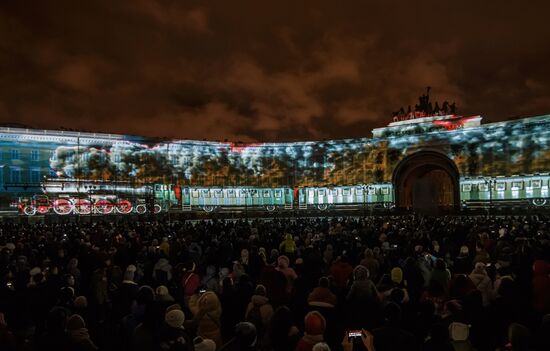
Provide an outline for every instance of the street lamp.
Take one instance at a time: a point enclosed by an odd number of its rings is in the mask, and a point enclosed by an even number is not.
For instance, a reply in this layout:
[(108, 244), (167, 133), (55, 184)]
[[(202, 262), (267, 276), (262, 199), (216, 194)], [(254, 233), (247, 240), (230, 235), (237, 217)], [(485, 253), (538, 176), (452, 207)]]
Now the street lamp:
[(492, 209), (492, 189), (495, 182), (495, 180), (489, 177), (485, 177), (484, 180), (485, 184), (488, 186), (489, 196), (489, 205), (488, 214), (490, 214)]

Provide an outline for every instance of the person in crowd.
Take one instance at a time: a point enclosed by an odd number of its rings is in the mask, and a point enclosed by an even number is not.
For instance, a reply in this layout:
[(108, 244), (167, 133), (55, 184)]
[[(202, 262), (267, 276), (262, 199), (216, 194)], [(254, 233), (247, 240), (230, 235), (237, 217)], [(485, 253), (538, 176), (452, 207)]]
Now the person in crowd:
[(252, 323), (248, 322), (241, 322), (236, 325), (235, 330), (235, 337), (225, 344), (218, 350), (223, 351), (255, 351), (259, 350), (257, 343), (257, 336), (255, 327)]
[(319, 283), (317, 287), (309, 294), (308, 299), (308, 304), (312, 306), (328, 307), (333, 308), (336, 306), (337, 301), (337, 297), (330, 289), (330, 282), (327, 277), (323, 277), (319, 279)]
[(488, 305), (493, 296), (493, 286), (492, 282), (487, 273), (485, 268), (485, 264), (482, 262), (477, 262), (473, 271), (469, 276), (470, 281), (472, 282), (476, 289), (480, 291), (482, 295), (483, 305), (486, 306)]
[(253, 324), (256, 328), (258, 338), (258, 342), (260, 345), (273, 314), (273, 308), (269, 302), (265, 286), (261, 285), (256, 285), (255, 291), (247, 308), (245, 315), (245, 320)]
[(311, 351), (314, 345), (324, 340), (324, 335), (326, 328), (326, 323), (325, 319), (322, 314), (317, 311), (312, 311), (307, 314), (304, 319), (304, 335), (298, 342), (296, 346), (296, 351)]
[(210, 339), (214, 341), (218, 347), (222, 347), (221, 322), (222, 307), (218, 297), (214, 292), (210, 291), (200, 292), (192, 296), (189, 301), (189, 307), (194, 316), (193, 321), (193, 325), (196, 326), (197, 335), (206, 339)]
[(265, 345), (264, 349), (267, 350), (277, 351), (294, 350), (298, 341), (300, 338), (300, 331), (294, 323), (292, 314), (289, 308), (285, 306), (281, 306), (276, 309), (273, 315), (269, 326), (264, 344)]
[(533, 304), (536, 311), (542, 314), (546, 314), (550, 313), (550, 265), (546, 260), (539, 259), (534, 262), (533, 267), (532, 289), (533, 293)]
[(179, 309), (174, 309), (167, 312), (165, 316), (164, 322), (160, 328), (158, 336), (158, 347), (162, 350), (179, 350), (192, 351), (194, 348), (193, 341), (191, 337), (183, 326), (185, 319), (185, 313)]
[(412, 334), (401, 327), (401, 309), (396, 303), (390, 303), (384, 307), (384, 324), (380, 327), (373, 330), (372, 332), (374, 339), (374, 346), (377, 351), (393, 350), (417, 350), (418, 347)]
[(68, 335), (71, 341), (73, 350), (78, 351), (91, 351), (98, 350), (98, 348), (91, 339), (87, 328), (84, 320), (81, 316), (77, 314), (73, 314), (68, 318), (66, 327)]

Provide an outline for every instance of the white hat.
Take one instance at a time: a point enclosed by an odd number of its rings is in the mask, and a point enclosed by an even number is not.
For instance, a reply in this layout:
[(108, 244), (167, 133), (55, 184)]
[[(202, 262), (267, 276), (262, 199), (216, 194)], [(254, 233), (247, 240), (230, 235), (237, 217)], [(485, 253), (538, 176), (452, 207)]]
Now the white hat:
[(214, 341), (210, 339), (203, 339), (202, 337), (198, 336), (193, 340), (194, 344), (194, 347), (195, 351), (215, 351), (216, 349), (216, 345)]
[(174, 328), (181, 328), (185, 320), (185, 316), (183, 312), (183, 311), (176, 309), (170, 311), (165, 314), (165, 322), (170, 326)]
[(449, 325), (449, 334), (452, 340), (455, 341), (463, 341), (468, 340), (469, 334), (469, 325), (457, 322), (454, 322)]

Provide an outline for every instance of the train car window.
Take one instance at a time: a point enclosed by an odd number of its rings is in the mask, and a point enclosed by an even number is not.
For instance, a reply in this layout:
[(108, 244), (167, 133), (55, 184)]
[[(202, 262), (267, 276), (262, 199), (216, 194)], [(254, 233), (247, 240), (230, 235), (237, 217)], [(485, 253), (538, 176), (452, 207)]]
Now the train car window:
[(368, 188), (367, 193), (370, 195), (375, 195), (376, 193), (376, 189), (374, 188)]
[(209, 189), (203, 189), (202, 192), (202, 196), (206, 198), (210, 198), (210, 193)]
[(252, 190), (251, 191), (251, 196), (257, 198), (259, 197), (259, 191), (255, 189), (254, 189)]
[(489, 190), (488, 187), (488, 185), (484, 183), (479, 183), (478, 186), (479, 191), (484, 191), (484, 192)]
[(160, 185), (159, 184), (155, 184), (154, 188), (156, 192), (157, 191), (160, 191)]
[(338, 195), (338, 189), (331, 189), (330, 192), (331, 195), (336, 196)]
[(239, 191), (239, 197), (248, 197), (247, 191), (243, 189)]
[(221, 198), (223, 197), (223, 193), (221, 189), (218, 189), (214, 190), (214, 196), (217, 198)]
[(319, 189), (318, 191), (318, 195), (321, 196), (325, 196), (326, 191), (324, 190), (326, 189)]
[(502, 191), (506, 189), (506, 183), (502, 182), (497, 182), (495, 188), (498, 191)]
[(363, 195), (363, 188), (359, 187), (358, 187), (354, 189), (356, 190), (355, 191), (356, 195)]
[(192, 190), (191, 192), (191, 196), (194, 198), (198, 198), (199, 196), (199, 191), (197, 190)]
[(274, 194), (276, 198), (281, 198), (282, 196), (282, 191), (280, 190), (276, 190), (275, 189)]
[(384, 195), (388, 195), (389, 193), (389, 188), (387, 187), (382, 187), (381, 190), (381, 194)]
[(537, 188), (535, 189), (541, 188), (542, 184), (542, 180), (538, 179), (534, 180), (531, 180), (530, 182), (530, 186), (533, 188)]
[(513, 181), (511, 185), (511, 189), (519, 190), (523, 189), (523, 181)]
[(265, 198), (269, 198), (271, 195), (269, 190), (264, 190), (263, 193), (263, 197)]
[(235, 198), (236, 197), (236, 193), (235, 190), (230, 189), (228, 190), (227, 191), (227, 196), (231, 198)]
[(342, 189), (342, 195), (344, 196), (348, 196), (352, 193), (351, 192), (349, 188), (346, 188)]
[(472, 184), (463, 184), (462, 187), (462, 191), (465, 192), (470, 192), (472, 189)]

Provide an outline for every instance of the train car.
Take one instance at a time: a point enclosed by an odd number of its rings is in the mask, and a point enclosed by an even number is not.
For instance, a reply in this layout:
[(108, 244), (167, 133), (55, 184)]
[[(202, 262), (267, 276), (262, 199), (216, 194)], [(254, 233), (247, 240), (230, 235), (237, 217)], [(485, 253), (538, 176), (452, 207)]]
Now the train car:
[(485, 207), (490, 206), (494, 207), (515, 206), (532, 206), (537, 207), (550, 206), (549, 190), (550, 184), (550, 174), (535, 174), (533, 175), (487, 178), (482, 177), (470, 178), (463, 178), (460, 182), (460, 197), (464, 207)]
[(381, 184), (374, 184), (351, 186), (325, 187), (308, 187), (301, 189), (299, 200), (300, 200), (299, 206), (301, 209), (312, 208), (316, 208), (320, 210), (325, 210), (331, 207), (353, 206), (370, 205), (379, 206), (388, 208), (392, 207), (393, 201), (393, 191), (391, 183), (383, 183)]
[(291, 208), (293, 201), (292, 191), (288, 188), (261, 188), (239, 187), (182, 187), (182, 209), (188, 211), (196, 209), (201, 209), (206, 212), (211, 212), (218, 208), (258, 208), (273, 211), (279, 208)]

